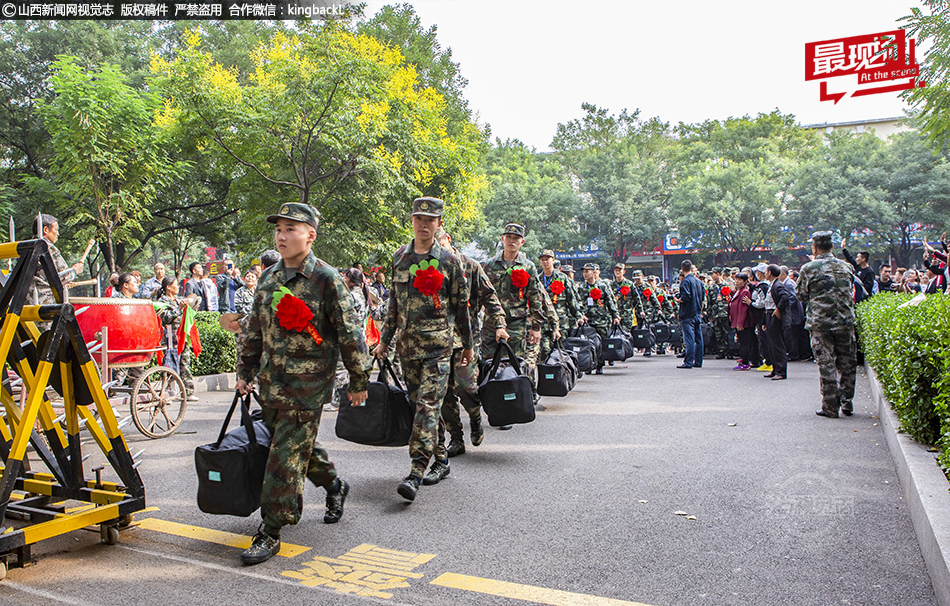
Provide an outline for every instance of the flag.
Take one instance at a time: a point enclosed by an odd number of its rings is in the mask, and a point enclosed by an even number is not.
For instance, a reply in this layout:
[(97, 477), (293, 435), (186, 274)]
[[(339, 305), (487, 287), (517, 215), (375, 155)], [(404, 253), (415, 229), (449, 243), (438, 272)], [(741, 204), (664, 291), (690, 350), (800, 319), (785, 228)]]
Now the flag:
[(199, 356), (202, 350), (198, 330), (195, 321), (196, 313), (191, 307), (186, 305), (182, 321), (177, 331), (177, 350), (180, 355), (186, 345), (190, 345), (195, 356)]

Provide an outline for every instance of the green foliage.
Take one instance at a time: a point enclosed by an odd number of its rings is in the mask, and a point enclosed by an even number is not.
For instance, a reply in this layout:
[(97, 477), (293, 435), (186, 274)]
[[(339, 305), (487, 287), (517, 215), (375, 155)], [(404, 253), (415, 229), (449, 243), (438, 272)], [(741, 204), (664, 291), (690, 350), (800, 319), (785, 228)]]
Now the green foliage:
[(929, 48), (921, 61), (921, 80), (926, 81), (926, 86), (905, 91), (901, 95), (914, 109), (922, 131), (926, 134), (929, 144), (935, 149), (943, 149), (947, 147), (947, 137), (950, 133), (950, 72), (950, 29), (946, 26), (950, 20), (950, 6), (943, 0), (923, 0), (924, 9), (916, 7), (911, 9), (911, 14), (903, 18), (908, 38), (914, 38), (919, 48)]
[(919, 305), (898, 309), (899, 305), (911, 299), (912, 295), (884, 293), (863, 302), (857, 307), (860, 336), (868, 361), (877, 374), (887, 398), (897, 414), (901, 429), (922, 444), (935, 444), (941, 450), (940, 462), (945, 469), (950, 468), (950, 298), (940, 295), (932, 295)]
[(475, 238), (476, 243), (491, 256), (495, 254), (505, 225), (512, 222), (519, 223), (526, 226), (526, 242), (523, 251), (533, 260), (545, 248), (568, 250), (588, 241), (578, 222), (582, 199), (570, 186), (568, 175), (558, 162), (546, 156), (539, 155), (516, 140), (502, 142), (496, 139), (496, 143), (484, 158), (483, 164), (489, 183), (490, 197), (483, 207), (484, 223)]
[(235, 335), (227, 331), (221, 327), (218, 320), (219, 316), (218, 312), (196, 312), (196, 322), (202, 347), (202, 354), (192, 360), (191, 371), (194, 376), (208, 375), (235, 372), (236, 366), (236, 346)]

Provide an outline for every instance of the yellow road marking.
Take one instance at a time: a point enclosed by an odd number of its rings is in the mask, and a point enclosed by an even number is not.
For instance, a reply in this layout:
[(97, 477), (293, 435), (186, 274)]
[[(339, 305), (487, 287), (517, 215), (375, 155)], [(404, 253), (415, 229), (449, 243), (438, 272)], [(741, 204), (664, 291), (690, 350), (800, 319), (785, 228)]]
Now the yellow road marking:
[(550, 589), (450, 573), (444, 573), (429, 584), (480, 593), (521, 600), (554, 606), (650, 606), (642, 603), (568, 592)]
[[(146, 529), (182, 537), (194, 539), (242, 549), (247, 549), (252, 544), (252, 537), (238, 534), (171, 522), (155, 518), (146, 518), (141, 521), (139, 527)], [(311, 547), (294, 545), (282, 542), (280, 550), (277, 555), (289, 558), (294, 557), (311, 549)]]

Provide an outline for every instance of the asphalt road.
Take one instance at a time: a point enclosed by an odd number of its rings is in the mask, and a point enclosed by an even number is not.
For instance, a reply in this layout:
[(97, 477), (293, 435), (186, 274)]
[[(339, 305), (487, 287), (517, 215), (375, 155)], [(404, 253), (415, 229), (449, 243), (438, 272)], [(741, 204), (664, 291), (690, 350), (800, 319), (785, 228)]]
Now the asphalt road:
[(409, 468), (407, 449), (368, 448), (340, 441), (333, 434), (334, 414), (325, 414), (320, 437), (351, 489), (343, 520), (335, 526), (322, 524), (324, 491), (307, 486), (303, 521), (283, 531), (284, 544), (302, 548), (254, 567), (241, 567), (234, 543), (254, 534), (260, 519), (206, 516), (195, 505), (194, 447), (214, 439), (232, 394), (211, 392), (189, 408), (181, 433), (156, 442), (127, 430), (133, 451), (147, 448), (141, 469), (152, 511), (140, 513), (115, 546), (100, 545), (98, 532), (78, 531), (34, 545), (35, 564), (10, 571), (0, 586), (0, 603), (101, 605), (360, 604), (466, 605), (509, 604), (785, 605), (869, 604), (919, 606), (936, 603), (881, 428), (867, 412), (868, 384), (859, 376), (855, 417), (830, 420), (813, 415), (819, 404), (817, 369), (812, 363), (791, 363), (787, 382), (764, 381), (760, 372), (732, 372), (733, 361), (706, 359), (704, 369), (678, 370), (673, 356), (628, 359), (598, 376), (585, 376), (567, 398), (547, 398), (536, 422), (505, 432), (488, 428), (484, 444), (452, 460), (452, 474), (437, 486), (422, 488), (415, 502), (407, 505), (394, 490)]

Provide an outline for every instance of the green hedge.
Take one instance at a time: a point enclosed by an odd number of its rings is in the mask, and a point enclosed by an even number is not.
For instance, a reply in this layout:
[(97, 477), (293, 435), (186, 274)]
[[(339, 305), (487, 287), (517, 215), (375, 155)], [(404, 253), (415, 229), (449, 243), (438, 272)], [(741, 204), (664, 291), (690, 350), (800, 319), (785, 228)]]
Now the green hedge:
[(899, 305), (911, 299), (912, 295), (886, 293), (875, 296), (857, 307), (860, 339), (868, 361), (877, 374), (885, 395), (896, 412), (900, 425), (899, 429), (923, 444), (936, 445), (940, 450), (940, 464), (946, 472), (950, 467), (950, 355), (950, 296), (932, 295), (919, 305), (898, 309)]
[(202, 354), (193, 360), (190, 369), (193, 376), (198, 376), (234, 372), (236, 365), (236, 350), (235, 335), (224, 330), (218, 322), (219, 314), (215, 312), (196, 312), (196, 322), (202, 347)]

